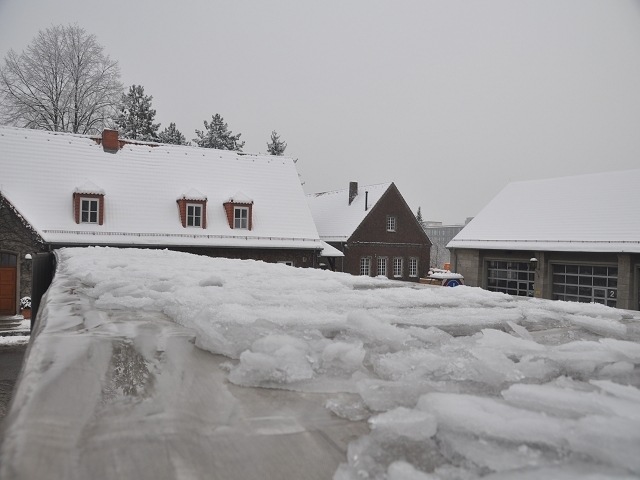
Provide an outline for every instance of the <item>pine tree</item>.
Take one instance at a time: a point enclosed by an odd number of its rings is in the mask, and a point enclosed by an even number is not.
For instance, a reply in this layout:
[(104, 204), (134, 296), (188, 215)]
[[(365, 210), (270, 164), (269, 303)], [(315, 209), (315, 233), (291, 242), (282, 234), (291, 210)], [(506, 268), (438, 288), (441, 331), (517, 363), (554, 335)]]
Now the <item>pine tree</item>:
[(417, 221), (419, 222), (422, 227), (423, 224), (423, 219), (421, 211), (421, 207), (418, 207), (417, 213), (416, 216)]
[(156, 141), (158, 138), (158, 130), (161, 125), (152, 123), (156, 114), (156, 110), (151, 108), (152, 96), (144, 95), (144, 87), (140, 85), (132, 85), (129, 89), (128, 93), (122, 95), (122, 104), (120, 108), (120, 113), (116, 121), (116, 125), (123, 137), (130, 139), (136, 139), (146, 141)]
[(172, 122), (171, 124), (158, 134), (158, 141), (162, 143), (180, 145), (189, 145), (185, 137), (176, 127), (175, 123)]
[(287, 146), (286, 142), (280, 140), (280, 138), (274, 129), (271, 135), (271, 142), (267, 144), (269, 154), (279, 156), (283, 155), (285, 150)]
[(196, 145), (200, 147), (227, 150), (242, 151), (245, 141), (239, 141), (241, 134), (232, 135), (232, 131), (228, 130), (228, 125), (224, 121), (220, 114), (216, 114), (212, 116), (211, 124), (204, 120), (205, 131), (196, 130), (196, 134), (198, 138), (193, 139)]

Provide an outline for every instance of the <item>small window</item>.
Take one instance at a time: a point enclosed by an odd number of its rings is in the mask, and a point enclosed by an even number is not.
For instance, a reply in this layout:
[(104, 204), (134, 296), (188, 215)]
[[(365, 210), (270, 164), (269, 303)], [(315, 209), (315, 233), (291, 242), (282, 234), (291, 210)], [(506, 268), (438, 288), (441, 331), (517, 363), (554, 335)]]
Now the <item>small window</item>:
[(361, 258), (360, 267), (360, 275), (370, 276), (371, 274), (371, 257), (363, 257)]
[(202, 227), (202, 205), (198, 204), (187, 204), (187, 227)]
[(0, 266), (3, 267), (15, 267), (17, 264), (17, 256), (13, 254), (6, 253), (2, 253), (1, 255), (0, 253)]
[(418, 258), (412, 256), (409, 260), (409, 277), (417, 277), (418, 275)]
[(188, 193), (183, 195), (177, 199), (179, 218), (181, 224), (183, 228), (198, 228), (207, 229), (207, 200), (205, 196), (194, 189)]
[(395, 232), (396, 230), (396, 217), (394, 216), (387, 216), (387, 222), (386, 226), (387, 232)]
[(379, 257), (377, 261), (377, 275), (387, 276), (387, 257)]
[(248, 229), (249, 208), (245, 207), (234, 207), (234, 229)]
[(395, 278), (401, 278), (403, 275), (403, 258), (401, 257), (395, 257), (393, 260), (393, 274)]
[(81, 198), (80, 202), (81, 206), (81, 213), (80, 217), (81, 223), (98, 223), (98, 219), (99, 203), (98, 199), (92, 198)]

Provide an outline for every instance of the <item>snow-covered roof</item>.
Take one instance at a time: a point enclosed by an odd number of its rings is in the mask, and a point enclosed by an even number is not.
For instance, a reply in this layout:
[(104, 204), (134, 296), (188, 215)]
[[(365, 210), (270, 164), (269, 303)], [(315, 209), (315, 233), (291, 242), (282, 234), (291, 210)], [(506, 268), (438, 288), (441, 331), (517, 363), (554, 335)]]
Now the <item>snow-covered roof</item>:
[[(248, 154), (187, 146), (144, 144), (127, 144), (115, 153), (106, 151), (90, 136), (5, 127), (0, 127), (0, 191), (47, 242), (68, 244), (147, 245), (323, 249), (292, 158)], [(73, 192), (104, 194), (105, 215), (103, 225), (75, 223), (72, 206)], [(252, 230), (233, 230), (229, 226), (223, 204), (242, 191), (242, 198), (253, 201)], [(180, 221), (177, 203), (178, 198), (207, 201), (207, 228), (184, 228)]]
[(105, 190), (99, 187), (92, 182), (86, 181), (79, 186), (75, 188), (74, 192), (81, 194), (88, 194), (105, 195)]
[(381, 184), (358, 186), (358, 194), (349, 205), (349, 189), (338, 190), (311, 194), (307, 195), (307, 200), (321, 238), (326, 241), (346, 241), (353, 233), (392, 184), (393, 183), (383, 183)]
[(229, 202), (241, 204), (251, 204), (253, 203), (253, 199), (249, 198), (248, 196), (241, 192), (237, 192), (237, 193), (226, 200)]
[(183, 194), (178, 197), (179, 200), (191, 200), (206, 201), (207, 199), (206, 195), (194, 188), (192, 188), (187, 192)]
[(514, 182), (505, 187), (446, 247), (455, 248), (598, 252), (640, 252), (640, 169), (623, 171), (607, 172), (541, 180)]

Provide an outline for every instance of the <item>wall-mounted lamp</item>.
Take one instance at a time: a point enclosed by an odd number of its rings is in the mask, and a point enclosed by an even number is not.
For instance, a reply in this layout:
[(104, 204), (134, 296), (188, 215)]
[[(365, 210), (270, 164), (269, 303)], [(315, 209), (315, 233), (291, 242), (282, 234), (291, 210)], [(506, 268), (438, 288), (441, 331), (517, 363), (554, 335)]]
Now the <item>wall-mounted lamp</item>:
[(32, 255), (28, 253), (28, 255), (27, 253), (24, 257), (25, 260), (32, 260)]

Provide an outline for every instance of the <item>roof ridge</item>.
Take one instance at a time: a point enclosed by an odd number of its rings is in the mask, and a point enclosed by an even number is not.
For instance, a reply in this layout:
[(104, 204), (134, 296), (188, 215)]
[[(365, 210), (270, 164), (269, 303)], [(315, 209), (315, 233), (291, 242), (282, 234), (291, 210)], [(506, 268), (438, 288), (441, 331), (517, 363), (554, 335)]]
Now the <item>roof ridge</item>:
[[(321, 192), (317, 192), (306, 194), (306, 196), (319, 196), (329, 194), (334, 194), (344, 192), (349, 190), (348, 186), (347, 188), (336, 190), (332, 190)], [(373, 184), (363, 185), (359, 185), (358, 188), (377, 187), (387, 185), (385, 186), (389, 186), (394, 182), (390, 181), (388, 182), (384, 182)]]

